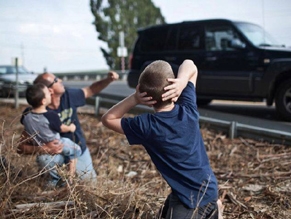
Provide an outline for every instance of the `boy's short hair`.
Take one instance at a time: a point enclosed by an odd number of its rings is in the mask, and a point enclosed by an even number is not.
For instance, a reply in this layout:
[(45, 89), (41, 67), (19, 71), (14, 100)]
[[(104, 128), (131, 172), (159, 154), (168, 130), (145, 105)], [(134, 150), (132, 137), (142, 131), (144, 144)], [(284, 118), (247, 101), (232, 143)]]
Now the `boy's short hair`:
[(141, 74), (139, 78), (139, 90), (142, 94), (142, 92), (147, 92), (147, 96), (151, 96), (153, 99), (157, 101), (155, 105), (154, 106), (155, 108), (159, 108), (172, 102), (171, 100), (163, 101), (162, 100), (162, 94), (166, 92), (165, 91), (164, 88), (170, 84), (167, 80), (169, 78), (175, 78), (171, 65), (168, 62), (160, 60), (158, 60), (149, 64), (144, 70)]
[(28, 103), (29, 104), (34, 108), (38, 107), (42, 105), (42, 101), (45, 97), (45, 94), (43, 90), (46, 86), (44, 84), (38, 83), (36, 84), (34, 84), (28, 87), (26, 91), (26, 99)]

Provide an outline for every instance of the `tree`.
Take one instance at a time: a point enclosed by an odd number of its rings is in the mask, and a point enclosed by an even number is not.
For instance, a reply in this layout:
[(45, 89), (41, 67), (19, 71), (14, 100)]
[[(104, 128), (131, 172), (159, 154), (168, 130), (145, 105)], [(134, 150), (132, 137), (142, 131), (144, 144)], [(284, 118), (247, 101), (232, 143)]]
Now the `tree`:
[(90, 4), (91, 10), (95, 18), (94, 24), (98, 33), (98, 39), (107, 43), (107, 48), (102, 47), (100, 48), (106, 61), (108, 65), (111, 69), (121, 69), (121, 59), (117, 55), (117, 49), (119, 46), (119, 34), (122, 30), (124, 33), (124, 45), (130, 52), (137, 37), (137, 29), (140, 28), (152, 25), (161, 24), (165, 23), (165, 20), (159, 8), (155, 6), (151, 0), (109, 0), (105, 1), (101, 0), (90, 0)]

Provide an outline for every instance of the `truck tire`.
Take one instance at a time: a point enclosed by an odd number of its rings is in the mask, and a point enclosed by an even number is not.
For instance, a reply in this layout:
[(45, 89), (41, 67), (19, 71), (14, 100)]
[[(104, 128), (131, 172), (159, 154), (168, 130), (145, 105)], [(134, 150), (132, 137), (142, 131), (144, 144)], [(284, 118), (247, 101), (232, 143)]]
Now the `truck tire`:
[(291, 121), (291, 79), (290, 79), (280, 84), (275, 97), (276, 111), (277, 111), (280, 117), (286, 121)]
[(197, 105), (200, 106), (205, 106), (209, 104), (212, 100), (213, 99), (201, 99), (197, 98)]

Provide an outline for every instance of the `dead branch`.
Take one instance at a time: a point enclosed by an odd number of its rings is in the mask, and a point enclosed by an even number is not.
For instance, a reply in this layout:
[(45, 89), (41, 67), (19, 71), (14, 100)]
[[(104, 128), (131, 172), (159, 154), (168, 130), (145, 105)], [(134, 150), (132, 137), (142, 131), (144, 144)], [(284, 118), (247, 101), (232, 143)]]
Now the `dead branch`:
[(53, 208), (60, 208), (64, 206), (74, 206), (75, 202), (73, 201), (56, 201), (58, 202), (41, 203), (35, 203), (21, 204), (15, 205), (16, 209), (21, 209), (21, 210), (33, 208), (37, 207), (38, 208), (44, 208), (48, 209)]

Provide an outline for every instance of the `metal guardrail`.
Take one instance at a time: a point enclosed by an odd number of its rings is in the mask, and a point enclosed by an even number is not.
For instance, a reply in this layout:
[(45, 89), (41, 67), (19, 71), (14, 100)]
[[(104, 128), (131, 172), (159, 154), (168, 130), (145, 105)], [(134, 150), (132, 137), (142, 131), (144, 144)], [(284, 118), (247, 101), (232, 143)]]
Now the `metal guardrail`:
[[(74, 72), (70, 72), (54, 73), (57, 77), (61, 78), (63, 81), (74, 80), (86, 80), (84, 81), (91, 80), (99, 80), (105, 77), (107, 77), (107, 74), (109, 70), (97, 70), (95, 71), (88, 71)], [(119, 75), (120, 80), (122, 80), (126, 81), (127, 79), (127, 71), (116, 70), (112, 70), (118, 73)]]
[(223, 131), (224, 133), (228, 133), (228, 138), (233, 139), (239, 137), (243, 137), (253, 139), (260, 141), (266, 141), (271, 143), (287, 145), (291, 145), (291, 133), (283, 131), (281, 131), (270, 129), (263, 128), (255, 126), (248, 125), (234, 121), (230, 121), (220, 120), (212, 118), (200, 116), (200, 124), (204, 124), (208, 125), (212, 128)]
[[(291, 145), (291, 133), (287, 132), (269, 129), (262, 128), (254, 126), (247, 125), (233, 121), (227, 121), (206, 117), (200, 116), (200, 124), (207, 125), (214, 129), (222, 131), (223, 133), (227, 133), (230, 139), (238, 137), (242, 137), (249, 138), (261, 141), (267, 141), (273, 143), (275, 143), (287, 145)], [(64, 81), (69, 80), (99, 80), (107, 76), (108, 70), (100, 70), (98, 71), (86, 71), (78, 72), (58, 73), (54, 73)], [(122, 96), (103, 94), (102, 93), (97, 96), (92, 98), (87, 99), (87, 104), (95, 106), (95, 113), (99, 115), (99, 108), (109, 108), (124, 98)], [(151, 108), (144, 106), (137, 106), (129, 112), (133, 113), (154, 112)], [(123, 72), (120, 70), (115, 70), (119, 75), (121, 80), (126, 81), (127, 77), (127, 71)]]
[[(206, 125), (206, 126), (222, 132), (228, 135), (229, 138), (232, 139), (239, 137), (249, 138), (260, 141), (268, 142), (276, 144), (291, 145), (291, 133), (287, 132), (270, 129), (267, 129), (249, 125), (244, 124), (233, 121), (228, 121), (222, 120), (206, 117), (201, 116), (199, 121), (201, 125)], [(87, 99), (87, 104), (95, 106), (95, 114), (99, 116), (100, 108), (109, 108), (120, 101), (125, 97), (115, 95), (103, 94), (98, 94), (100, 95)], [(144, 106), (137, 106), (128, 113), (135, 113), (154, 112), (151, 108)]]
[[(275, 143), (289, 145), (291, 145), (291, 133), (287, 132), (269, 129), (262, 128), (254, 126), (247, 125), (233, 121), (227, 121), (206, 117), (200, 116), (200, 124), (204, 124), (208, 125), (212, 128), (223, 131), (224, 133), (228, 133), (229, 138), (232, 139), (240, 136), (243, 137)], [(68, 72), (57, 73), (53, 73), (64, 81), (71, 80), (99, 80), (107, 76), (108, 70), (99, 70), (95, 71)], [(95, 113), (99, 115), (99, 110), (101, 107), (105, 108), (109, 108), (124, 98), (120, 96), (114, 95), (101, 94), (93, 98), (89, 98), (86, 103), (95, 106)], [(133, 113), (154, 112), (151, 108), (143, 106), (137, 106), (129, 112)], [(119, 75), (121, 80), (126, 81), (127, 77), (127, 71), (123, 72), (120, 70), (115, 70)], [(18, 100), (16, 99), (15, 104), (18, 108)]]

